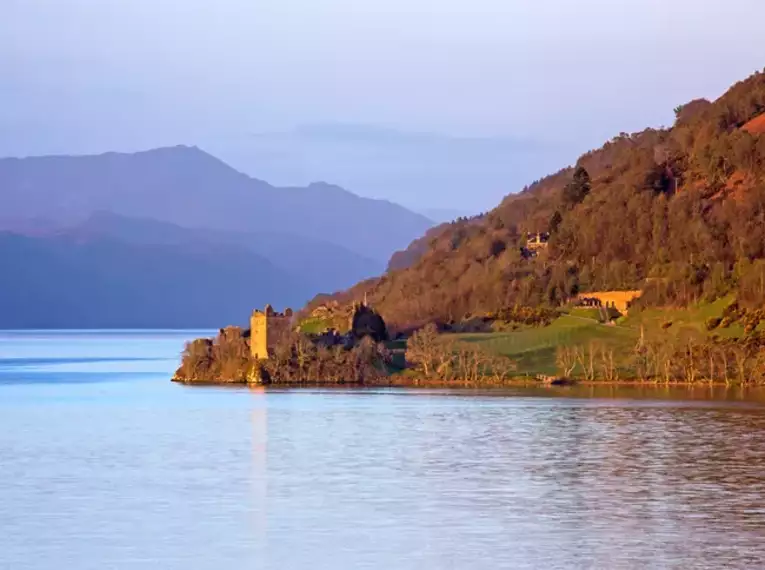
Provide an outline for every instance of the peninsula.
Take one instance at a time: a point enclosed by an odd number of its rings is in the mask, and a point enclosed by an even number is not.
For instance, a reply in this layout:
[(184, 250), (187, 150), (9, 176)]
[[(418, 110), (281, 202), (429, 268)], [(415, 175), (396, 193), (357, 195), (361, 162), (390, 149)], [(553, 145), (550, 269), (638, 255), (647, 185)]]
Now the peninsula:
[[(393, 257), (386, 273), (336, 294), (318, 296), (291, 318), (273, 315), (254, 320), (250, 330), (224, 329), (216, 339), (197, 341), (188, 346), (177, 378), (184, 381), (405, 383), (492, 384), (545, 381), (682, 383), (765, 384), (765, 73), (755, 73), (712, 102), (701, 98), (676, 107), (673, 126), (622, 134), (580, 157), (577, 163), (510, 195), (490, 212), (440, 225)], [(353, 325), (357, 312), (385, 322), (385, 334), (369, 334)], [(283, 323), (289, 334), (271, 333), (271, 323)]]

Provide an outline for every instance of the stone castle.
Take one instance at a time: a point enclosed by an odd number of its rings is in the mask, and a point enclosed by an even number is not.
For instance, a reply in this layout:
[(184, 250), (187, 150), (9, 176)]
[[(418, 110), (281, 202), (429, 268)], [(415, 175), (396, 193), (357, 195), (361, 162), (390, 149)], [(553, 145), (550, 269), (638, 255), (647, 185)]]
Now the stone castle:
[[(254, 310), (250, 318), (250, 327), (249, 336), (251, 356), (257, 360), (265, 360), (271, 357), (276, 346), (295, 329), (294, 315), (292, 309), (286, 309), (284, 313), (277, 312), (268, 304), (263, 311)], [(357, 342), (366, 337), (370, 337), (376, 342), (381, 342), (388, 339), (387, 327), (382, 317), (367, 304), (366, 300), (362, 303), (355, 303), (349, 307), (350, 311), (348, 326), (348, 332), (341, 335), (334, 329), (330, 327), (320, 335), (314, 335), (314, 341), (329, 346), (345, 344), (351, 347)], [(332, 315), (329, 311), (325, 315)]]
[(254, 310), (250, 319), (250, 348), (252, 357), (257, 360), (268, 359), (272, 350), (279, 340), (291, 332), (293, 321), (293, 313), (291, 309), (286, 309), (284, 313), (277, 312), (268, 304), (264, 311)]

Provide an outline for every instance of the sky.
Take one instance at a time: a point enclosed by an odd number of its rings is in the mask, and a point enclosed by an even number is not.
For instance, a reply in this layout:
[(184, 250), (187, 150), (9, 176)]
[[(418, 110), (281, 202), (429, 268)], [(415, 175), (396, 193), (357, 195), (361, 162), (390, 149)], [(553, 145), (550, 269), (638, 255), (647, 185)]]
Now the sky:
[[(569, 149), (571, 159), (621, 132), (671, 124), (673, 107), (696, 97), (716, 98), (732, 83), (765, 66), (765, 2), (760, 0), (0, 0), (0, 155), (127, 151), (180, 143), (226, 149), (253, 133), (290, 132), (308, 125), (363, 125), (409, 133), (434, 133), (449, 137), (510, 139)], [(423, 188), (417, 200), (422, 205), (467, 207), (464, 197), (440, 194), (438, 188)], [(481, 200), (487, 203), (511, 189), (492, 188)], [(392, 187), (387, 197), (401, 200)]]

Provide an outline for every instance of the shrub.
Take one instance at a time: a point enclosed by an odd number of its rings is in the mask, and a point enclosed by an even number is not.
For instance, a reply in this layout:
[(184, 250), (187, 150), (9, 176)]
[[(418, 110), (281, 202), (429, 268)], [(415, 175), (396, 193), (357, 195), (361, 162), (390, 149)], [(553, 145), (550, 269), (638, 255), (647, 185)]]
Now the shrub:
[(176, 378), (202, 381), (206, 378), (211, 381), (214, 379), (210, 377), (213, 359), (212, 354), (212, 341), (209, 339), (197, 339), (186, 344), (182, 356), (182, 362), (180, 367), (176, 373)]
[(739, 312), (739, 303), (735, 301), (730, 304), (723, 309), (722, 317), (724, 318), (729, 317), (734, 320), (738, 318)]
[(722, 321), (722, 318), (717, 317), (713, 317), (706, 320), (706, 328), (709, 332), (710, 331), (717, 329), (720, 325)]

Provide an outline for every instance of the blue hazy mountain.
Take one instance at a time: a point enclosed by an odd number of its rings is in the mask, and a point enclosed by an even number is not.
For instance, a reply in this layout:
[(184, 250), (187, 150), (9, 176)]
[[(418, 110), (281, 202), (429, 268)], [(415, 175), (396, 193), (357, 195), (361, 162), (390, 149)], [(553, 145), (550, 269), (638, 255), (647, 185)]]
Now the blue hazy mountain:
[(301, 188), (278, 188), (244, 175), (195, 147), (174, 147), (134, 154), (109, 153), (97, 156), (0, 159), (0, 232), (0, 251), (4, 278), (0, 287), (0, 327), (195, 327), (242, 321), (252, 308), (267, 304), (299, 306), (318, 293), (335, 291), (382, 272), (391, 253), (425, 232), (433, 224), (426, 218), (390, 202), (361, 198), (334, 185), (319, 183)]
[(87, 156), (64, 156), (0, 159), (0, 190), (5, 208), (0, 217), (10, 219), (27, 219), (40, 218), (70, 226), (83, 222), (96, 212), (105, 211), (132, 218), (145, 218), (174, 224), (183, 227), (242, 232), (269, 232), (286, 233), (339, 245), (360, 255), (384, 264), (393, 253), (424, 233), (433, 224), (429, 219), (388, 201), (363, 198), (332, 184), (314, 183), (306, 187), (279, 188), (241, 173), (214, 157), (195, 147), (178, 146), (131, 154), (115, 153)]
[(84, 240), (71, 236), (30, 237), (0, 232), (0, 256), (4, 278), (0, 290), (0, 328), (180, 328), (213, 327), (244, 322), (255, 301), (269, 299), (283, 305), (300, 304), (308, 291), (300, 280), (243, 248), (209, 246), (203, 249), (183, 246), (129, 244), (110, 239)]
[(239, 232), (186, 228), (154, 220), (129, 218), (108, 212), (97, 212), (82, 224), (56, 233), (81, 240), (96, 240), (105, 238), (129, 244), (147, 246), (152, 245), (183, 246), (191, 250), (204, 251), (211, 246), (241, 248), (260, 258), (267, 260), (270, 265), (300, 279), (303, 290), (328, 292), (338, 290), (358, 281), (378, 274), (384, 269), (380, 262), (367, 258), (333, 243), (308, 238), (284, 232)]

